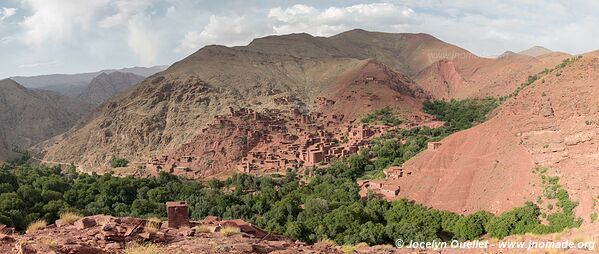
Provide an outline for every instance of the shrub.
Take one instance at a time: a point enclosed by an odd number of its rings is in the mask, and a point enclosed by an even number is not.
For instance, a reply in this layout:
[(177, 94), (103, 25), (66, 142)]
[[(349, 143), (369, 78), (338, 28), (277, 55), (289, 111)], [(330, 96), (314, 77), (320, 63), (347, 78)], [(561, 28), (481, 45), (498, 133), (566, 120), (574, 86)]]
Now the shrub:
[(196, 227), (196, 232), (201, 233), (209, 233), (213, 231), (208, 226), (204, 225), (200, 225)]
[(168, 252), (162, 247), (158, 245), (154, 244), (146, 244), (144, 245), (137, 244), (130, 246), (125, 249), (125, 254), (163, 254)]
[(44, 220), (40, 220), (42, 219), (38, 220), (37, 220), (29, 224), (26, 230), (26, 233), (30, 233), (35, 232), (44, 228), (47, 226), (47, 222)]
[(223, 226), (220, 231), (222, 235), (227, 237), (238, 234), (240, 233), (240, 229), (237, 227), (227, 226)]
[(111, 161), (111, 164), (112, 168), (116, 168), (127, 167), (129, 163), (129, 161), (123, 158), (113, 157)]
[(529, 232), (534, 232), (535, 228), (540, 224), (539, 218), (540, 212), (539, 208), (529, 201), (524, 207), (520, 207), (504, 213), (497, 217), (491, 217), (484, 227), (490, 236), (501, 239), (509, 235), (518, 234), (523, 234)]
[(485, 232), (484, 225), (488, 222), (492, 215), (486, 212), (477, 212), (470, 215), (461, 218), (457, 220), (454, 226), (455, 235), (457, 239), (462, 240), (471, 240), (476, 239)]
[(387, 107), (380, 109), (374, 111), (363, 118), (361, 120), (362, 123), (372, 123), (379, 122), (385, 125), (392, 126), (396, 126), (402, 123), (400, 119), (395, 116), (391, 108), (387, 106)]
[(341, 247), (341, 252), (345, 254), (350, 254), (354, 253), (357, 248), (356, 246), (352, 245), (344, 245), (342, 246)]
[(162, 222), (160, 219), (156, 218), (148, 218), (145, 225), (144, 230), (144, 232), (151, 234), (156, 234), (159, 230)]
[(59, 217), (64, 223), (68, 224), (72, 224), (76, 221), (82, 218), (83, 217), (79, 214), (74, 212), (63, 212), (65, 213), (61, 213)]

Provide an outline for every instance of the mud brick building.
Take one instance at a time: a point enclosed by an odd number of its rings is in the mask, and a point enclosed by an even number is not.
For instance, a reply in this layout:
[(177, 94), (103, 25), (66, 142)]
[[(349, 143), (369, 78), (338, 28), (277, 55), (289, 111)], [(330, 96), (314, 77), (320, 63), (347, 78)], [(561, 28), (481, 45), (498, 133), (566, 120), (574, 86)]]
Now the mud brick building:
[(405, 171), (402, 167), (392, 166), (383, 170), (386, 179), (395, 180), (402, 178), (402, 177), (411, 175), (411, 172), (409, 172)]

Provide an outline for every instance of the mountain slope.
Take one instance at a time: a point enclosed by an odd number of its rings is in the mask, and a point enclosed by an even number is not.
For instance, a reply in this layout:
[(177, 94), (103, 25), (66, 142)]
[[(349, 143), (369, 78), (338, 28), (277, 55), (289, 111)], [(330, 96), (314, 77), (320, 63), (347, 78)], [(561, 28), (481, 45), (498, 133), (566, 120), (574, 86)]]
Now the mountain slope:
[[(492, 119), (471, 129), (450, 136), (442, 141), (441, 149), (437, 151), (426, 151), (406, 163), (405, 167), (414, 172), (414, 177), (402, 187), (407, 196), (425, 204), (458, 212), (475, 210), (483, 208), (492, 211), (503, 211), (516, 204), (536, 200), (543, 190), (539, 182), (538, 176), (532, 175), (532, 169), (537, 165), (547, 167), (550, 176), (558, 176), (560, 184), (568, 190), (573, 200), (580, 202), (575, 213), (588, 222), (589, 215), (598, 210), (594, 204), (599, 194), (599, 175), (597, 168), (599, 161), (599, 143), (597, 139), (599, 132), (599, 103), (596, 99), (599, 95), (599, 87), (594, 84), (599, 78), (599, 57), (590, 53), (581, 59), (553, 71), (523, 90), (514, 98), (510, 99), (499, 108)], [(421, 188), (434, 181), (436, 187)]]
[(570, 55), (559, 53), (550, 53), (535, 57), (514, 53), (513, 52), (494, 59), (474, 56), (463, 56), (457, 57), (452, 60), (446, 59), (441, 60), (431, 65), (419, 73), (415, 78), (416, 82), (437, 99), (462, 98), (482, 97), (491, 96), (503, 96), (507, 95), (522, 83), (527, 80), (528, 76), (539, 72), (546, 68), (552, 67)]
[(81, 100), (96, 105), (102, 104), (105, 101), (117, 93), (132, 86), (142, 81), (145, 77), (130, 73), (126, 73), (117, 71), (109, 74), (103, 73), (93, 79), (86, 88), (77, 98)]
[(4, 155), (0, 157), (6, 157), (13, 148), (27, 149), (32, 145), (68, 130), (84, 115), (91, 109), (90, 105), (79, 103), (71, 99), (53, 92), (38, 90), (30, 90), (10, 79), (0, 80), (0, 149)]

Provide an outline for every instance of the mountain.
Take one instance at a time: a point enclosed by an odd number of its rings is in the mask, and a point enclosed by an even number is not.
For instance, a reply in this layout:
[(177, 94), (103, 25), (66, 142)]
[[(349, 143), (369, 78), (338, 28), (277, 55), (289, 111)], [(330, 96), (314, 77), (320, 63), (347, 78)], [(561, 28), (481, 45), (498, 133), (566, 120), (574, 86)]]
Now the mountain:
[[(412, 83), (410, 76), (441, 58), (470, 54), (469, 52), (425, 34), (395, 34), (368, 32), (361, 30), (354, 30), (331, 37), (316, 37), (306, 34), (296, 34), (259, 38), (244, 47), (207, 46), (171, 66), (165, 71), (148, 78), (131, 90), (117, 96), (104, 105), (84, 124), (46, 143), (45, 155), (49, 160), (74, 162), (85, 165), (88, 169), (106, 165), (111, 157), (119, 156), (138, 161), (168, 151), (174, 151), (184, 144), (190, 142), (218, 115), (228, 112), (228, 107), (253, 109), (259, 111), (278, 107), (275, 99), (285, 97), (290, 99), (290, 107), (306, 112), (313, 109), (317, 97), (335, 97), (335, 92), (344, 93), (338, 85), (348, 81), (343, 76), (366, 66), (372, 66), (401, 77), (406, 83)], [(396, 90), (385, 94), (375, 95), (368, 91), (361, 91), (359, 105), (372, 105), (372, 107), (364, 107), (350, 117), (354, 117), (384, 106), (411, 105), (404, 110), (413, 113), (419, 112), (420, 103), (426, 96), (413, 96), (406, 90)], [(369, 103), (365, 101), (388, 97), (393, 98), (382, 103)], [(400, 98), (413, 97), (415, 103), (407, 104)], [(351, 104), (334, 109), (348, 111)], [(366, 64), (376, 58), (376, 64)]]
[(522, 83), (526, 81), (528, 76), (539, 72), (546, 68), (551, 67), (559, 63), (564, 59), (570, 57), (568, 54), (556, 52), (534, 57), (509, 51), (496, 58), (485, 58), (472, 55), (459, 56), (453, 59), (443, 59), (432, 64), (417, 74), (414, 79), (422, 88), (432, 94), (433, 97), (438, 99), (467, 98), (493, 96), (497, 97), (507, 95)]
[(526, 50), (517, 53), (524, 55), (533, 56), (531, 57), (536, 57), (552, 53), (554, 52), (542, 46), (534, 46)]
[(548, 176), (557, 177), (559, 183), (567, 190), (574, 201), (579, 203), (574, 212), (587, 222), (590, 215), (598, 211), (596, 204), (599, 176), (597, 169), (599, 162), (599, 100), (599, 87), (594, 84), (599, 78), (599, 54), (591, 53), (559, 65), (508, 100), (497, 110), (491, 119), (470, 129), (451, 135), (443, 140), (439, 150), (426, 151), (404, 164), (405, 169), (413, 171), (413, 176), (401, 186), (408, 197), (424, 204), (438, 208), (461, 212), (483, 209), (490, 211), (502, 211), (544, 195), (544, 186), (541, 178), (532, 171), (536, 167), (546, 167)]
[(466, 50), (442, 41), (428, 34), (393, 33), (371, 32), (359, 29), (355, 29), (329, 37), (314, 37), (308, 34), (296, 34), (277, 36), (272, 36), (256, 39), (247, 46), (237, 48), (271, 54), (282, 54), (305, 58), (310, 57), (342, 57), (359, 59), (363, 60), (373, 58), (409, 76), (413, 76), (426, 67), (439, 60), (446, 59), (451, 59), (462, 56), (470, 57), (474, 55)]
[(79, 94), (78, 99), (95, 105), (99, 105), (117, 93), (134, 85), (142, 81), (144, 77), (132, 73), (116, 71), (109, 74), (103, 73), (93, 79), (87, 87)]
[(118, 70), (111, 69), (95, 72), (75, 74), (55, 74), (26, 77), (20, 76), (10, 78), (28, 88), (38, 88), (46, 90), (55, 91), (68, 96), (77, 97), (94, 78), (103, 73), (111, 74), (110, 73), (119, 71), (132, 73), (140, 76), (147, 77), (152, 75), (155, 73), (165, 70), (168, 66), (154, 66), (152, 67), (141, 67), (125, 68)]
[(34, 144), (47, 139), (64, 132), (71, 128), (78, 120), (91, 110), (91, 105), (81, 103), (55, 92), (40, 90), (31, 90), (24, 87), (10, 79), (0, 80), (0, 159), (6, 159), (15, 153), (11, 152), (15, 148), (25, 149)]

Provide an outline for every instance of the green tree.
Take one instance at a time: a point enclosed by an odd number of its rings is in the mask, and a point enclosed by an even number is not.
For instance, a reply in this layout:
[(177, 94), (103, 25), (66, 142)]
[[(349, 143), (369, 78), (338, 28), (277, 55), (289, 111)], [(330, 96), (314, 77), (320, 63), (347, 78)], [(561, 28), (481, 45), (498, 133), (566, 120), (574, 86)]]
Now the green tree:
[(112, 168), (116, 168), (127, 167), (129, 163), (129, 161), (128, 160), (123, 158), (113, 157), (111, 160), (111, 164)]

